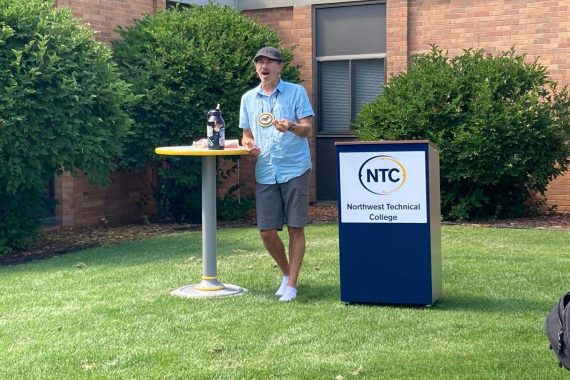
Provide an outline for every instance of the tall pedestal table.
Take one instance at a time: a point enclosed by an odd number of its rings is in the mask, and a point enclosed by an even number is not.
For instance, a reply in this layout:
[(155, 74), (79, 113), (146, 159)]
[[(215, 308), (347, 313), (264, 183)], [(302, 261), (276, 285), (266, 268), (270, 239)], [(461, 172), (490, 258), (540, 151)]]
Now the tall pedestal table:
[(155, 153), (162, 155), (189, 156), (202, 156), (202, 248), (203, 270), (201, 282), (194, 285), (187, 285), (176, 289), (171, 292), (172, 295), (189, 298), (224, 296), (243, 294), (247, 289), (234, 285), (220, 283), (217, 278), (217, 247), (216, 234), (217, 230), (216, 203), (216, 156), (242, 155), (247, 154), (246, 149), (242, 147), (231, 149), (217, 150), (199, 149), (188, 146), (173, 146), (171, 147), (159, 147), (155, 149)]

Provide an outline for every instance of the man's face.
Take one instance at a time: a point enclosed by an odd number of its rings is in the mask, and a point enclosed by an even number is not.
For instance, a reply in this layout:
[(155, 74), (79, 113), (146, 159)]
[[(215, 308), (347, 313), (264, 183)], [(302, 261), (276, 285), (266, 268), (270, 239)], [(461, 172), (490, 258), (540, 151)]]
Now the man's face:
[(265, 57), (261, 57), (255, 62), (256, 70), (257, 74), (262, 82), (274, 82), (278, 81), (281, 72), (283, 67), (283, 64), (277, 61)]

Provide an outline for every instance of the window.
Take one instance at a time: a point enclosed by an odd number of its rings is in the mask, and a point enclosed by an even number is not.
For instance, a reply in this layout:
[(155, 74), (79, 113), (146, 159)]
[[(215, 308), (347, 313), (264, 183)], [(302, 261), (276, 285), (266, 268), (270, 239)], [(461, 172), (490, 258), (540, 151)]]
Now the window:
[(173, 0), (174, 1), (167, 0), (166, 3), (166, 9), (176, 9), (177, 7), (181, 8), (185, 7), (189, 7), (192, 5), (181, 1)]
[[(192, 6), (204, 6), (209, 4), (209, 0), (166, 0), (166, 8), (174, 8), (177, 4), (181, 7)], [(236, 0), (218, 0), (215, 2), (221, 5), (226, 5), (235, 8), (236, 4)]]
[(371, 101), (378, 95), (383, 93), (384, 75), (384, 58), (376, 59), (350, 59), (339, 61), (330, 61), (320, 62), (318, 66), (319, 74), (319, 107), (321, 132), (330, 133), (349, 133), (351, 124), (363, 105)]
[(350, 134), (351, 125), (363, 104), (370, 102), (377, 96), (383, 93), (383, 86), (385, 82), (386, 32), (386, 4), (376, 2), (359, 5), (337, 6), (317, 8), (315, 12), (316, 26), (317, 96), (319, 100), (318, 106), (319, 134)]

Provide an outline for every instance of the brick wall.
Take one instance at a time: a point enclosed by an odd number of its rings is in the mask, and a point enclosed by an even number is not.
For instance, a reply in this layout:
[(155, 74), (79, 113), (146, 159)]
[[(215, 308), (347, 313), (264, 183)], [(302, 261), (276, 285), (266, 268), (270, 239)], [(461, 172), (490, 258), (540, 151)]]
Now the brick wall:
[(134, 19), (139, 18), (146, 13), (155, 13), (157, 10), (166, 8), (166, 0), (56, 0), (56, 7), (66, 7), (70, 9), (75, 17), (81, 18), (84, 22), (92, 26), (97, 31), (96, 40), (108, 42), (120, 38), (114, 30), (119, 26), (128, 26), (132, 25)]
[(387, 2), (386, 6), (387, 18), (387, 32), (386, 36), (387, 50), (387, 56), (386, 60), (387, 66), (387, 74), (389, 79), (392, 74), (405, 71), (408, 59), (408, 0), (392, 0)]
[[(529, 62), (539, 56), (539, 62), (548, 67), (551, 78), (562, 84), (570, 84), (570, 2), (561, 0), (534, 0), (530, 1), (510, 0), (486, 0), (482, 1), (462, 0), (409, 0), (407, 14), (408, 31), (407, 33), (409, 54), (428, 51), (431, 44), (436, 44), (451, 55), (461, 54), (464, 48), (483, 48), (488, 52), (495, 54), (507, 50), (515, 44), (516, 52), (527, 54)], [(570, 172), (552, 182), (547, 192), (549, 206), (557, 205), (559, 211), (570, 212)], [(405, 0), (387, 0), (388, 14), (393, 16), (398, 12), (398, 22), (392, 17), (388, 19), (389, 36), (397, 37), (403, 35), (400, 17), (405, 17), (403, 11)], [(396, 72), (401, 69), (401, 57), (388, 57)], [(401, 50), (392, 47), (390, 54)], [(391, 14), (390, 8), (397, 8)], [(391, 30), (395, 25), (398, 30)]]
[(555, 0), (516, 1), (512, 0), (490, 0), (475, 2), (471, 0), (437, 1), (429, 0), (409, 0), (409, 50), (411, 54), (429, 50), (429, 44), (437, 44), (440, 48), (449, 51), (450, 55), (461, 54), (464, 47), (483, 48), (492, 54), (507, 50), (514, 45), (518, 53), (526, 53), (531, 61), (540, 56), (540, 62), (549, 67), (549, 72), (552, 78), (561, 82), (570, 83), (570, 2)]
[(547, 192), (547, 204), (550, 206), (556, 206), (556, 210), (559, 212), (570, 213), (570, 173), (567, 172), (567, 174), (558, 178), (551, 182)]
[(57, 177), (55, 181), (55, 191), (60, 202), (56, 207), (56, 217), (62, 226), (69, 226), (130, 223), (144, 219), (145, 215), (152, 215), (155, 211), (152, 199), (152, 184), (154, 179), (151, 172), (139, 173), (124, 171), (118, 171), (111, 175), (112, 184), (108, 187), (104, 188), (92, 185), (85, 176), (80, 174), (74, 177), (67, 173)]

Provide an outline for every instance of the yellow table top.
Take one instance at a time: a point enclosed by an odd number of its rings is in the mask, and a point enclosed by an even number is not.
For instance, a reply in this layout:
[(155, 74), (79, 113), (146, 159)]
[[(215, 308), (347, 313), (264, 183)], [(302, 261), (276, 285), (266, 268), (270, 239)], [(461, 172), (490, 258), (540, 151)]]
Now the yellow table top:
[(192, 156), (215, 156), (238, 155), (242, 155), (247, 154), (247, 150), (244, 147), (240, 146), (237, 148), (226, 148), (222, 150), (213, 150), (197, 148), (190, 146), (173, 146), (169, 147), (159, 147), (155, 148), (155, 153), (162, 155), (169, 155)]

